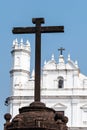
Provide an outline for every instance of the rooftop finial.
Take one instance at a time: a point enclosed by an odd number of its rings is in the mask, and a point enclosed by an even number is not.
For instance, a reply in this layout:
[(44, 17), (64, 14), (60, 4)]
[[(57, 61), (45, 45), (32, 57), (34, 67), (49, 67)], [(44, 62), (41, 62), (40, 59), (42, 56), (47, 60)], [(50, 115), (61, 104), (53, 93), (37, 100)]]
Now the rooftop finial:
[(77, 68), (78, 66), (78, 61), (76, 59), (75, 64)]
[(65, 49), (66, 48), (61, 47), (57, 50), (60, 51), (60, 55), (64, 55), (62, 54)]
[(53, 62), (54, 58), (54, 54), (52, 54), (52, 58), (51, 58)]
[(15, 45), (18, 45), (18, 41), (16, 37), (15, 41)]
[(70, 61), (70, 54), (68, 54), (68, 61)]
[(20, 44), (23, 45), (23, 38), (21, 38)]
[(28, 39), (26, 42), (27, 47), (28, 46), (30, 46), (30, 43)]
[(15, 46), (15, 40), (13, 40), (13, 46)]
[(35, 77), (35, 72), (33, 68), (32, 74), (31, 75), (33, 80)]
[(44, 62), (44, 65), (46, 65), (46, 59)]

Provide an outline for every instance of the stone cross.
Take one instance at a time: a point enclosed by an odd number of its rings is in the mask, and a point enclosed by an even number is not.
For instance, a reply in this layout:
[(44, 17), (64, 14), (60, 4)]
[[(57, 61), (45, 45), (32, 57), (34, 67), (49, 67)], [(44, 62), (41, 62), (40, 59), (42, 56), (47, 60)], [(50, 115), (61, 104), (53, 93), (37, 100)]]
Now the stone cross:
[(60, 55), (62, 55), (62, 54), (65, 49), (66, 48), (62, 48), (62, 47), (57, 50), (60, 51)]
[(40, 84), (41, 78), (40, 80), (41, 74), (40, 75), (41, 71), (41, 33), (63, 33), (64, 31), (64, 26), (42, 26), (40, 25), (44, 23), (44, 18), (33, 18), (32, 21), (33, 24), (35, 24), (35, 27), (17, 27), (13, 28), (12, 32), (15, 34), (29, 34), (27, 33), (31, 34), (35, 33), (35, 97), (34, 95), (35, 100), (34, 101), (40, 102), (40, 97), (41, 99), (40, 94)]

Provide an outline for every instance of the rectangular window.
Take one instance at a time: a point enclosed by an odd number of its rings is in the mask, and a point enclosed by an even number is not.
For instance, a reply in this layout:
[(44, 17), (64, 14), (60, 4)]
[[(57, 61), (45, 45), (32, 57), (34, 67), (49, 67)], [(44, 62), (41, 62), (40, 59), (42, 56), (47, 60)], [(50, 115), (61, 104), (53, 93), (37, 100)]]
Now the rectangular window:
[(64, 111), (55, 111), (59, 114), (62, 114), (64, 117)]

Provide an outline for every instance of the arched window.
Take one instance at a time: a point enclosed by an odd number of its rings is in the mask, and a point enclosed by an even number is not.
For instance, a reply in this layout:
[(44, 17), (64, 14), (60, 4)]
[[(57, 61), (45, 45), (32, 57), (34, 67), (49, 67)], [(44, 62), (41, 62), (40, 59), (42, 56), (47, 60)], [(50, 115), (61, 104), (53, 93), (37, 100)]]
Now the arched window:
[(64, 81), (63, 77), (58, 77), (58, 88), (63, 88), (64, 86)]

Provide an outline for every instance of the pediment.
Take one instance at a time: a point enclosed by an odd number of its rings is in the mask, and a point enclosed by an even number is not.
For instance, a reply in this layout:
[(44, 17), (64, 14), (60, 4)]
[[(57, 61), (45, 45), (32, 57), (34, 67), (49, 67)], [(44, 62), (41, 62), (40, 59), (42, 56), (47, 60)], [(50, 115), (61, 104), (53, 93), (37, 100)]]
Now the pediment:
[(53, 104), (52, 108), (57, 109), (66, 109), (68, 107), (66, 105), (59, 103), (58, 103), (54, 105)]
[(56, 65), (55, 61), (51, 61), (53, 60), (49, 61), (48, 61), (44, 67), (44, 69), (50, 69), (48, 70), (56, 69)]
[(72, 61), (68, 61), (67, 65), (66, 63), (66, 68), (69, 69), (77, 69), (77, 68), (74, 62)]

